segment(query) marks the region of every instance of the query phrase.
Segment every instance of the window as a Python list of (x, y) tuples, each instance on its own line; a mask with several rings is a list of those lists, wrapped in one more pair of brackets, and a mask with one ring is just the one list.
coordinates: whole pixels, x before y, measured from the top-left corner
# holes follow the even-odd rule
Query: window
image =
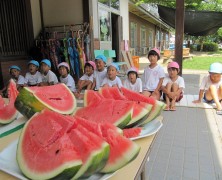
[(149, 42), (148, 40), (149, 43), (148, 45), (151, 49), (153, 46), (153, 32), (154, 31), (150, 30), (148, 36), (149, 34)]
[(137, 24), (133, 22), (131, 22), (130, 25), (130, 45), (132, 48), (136, 48), (137, 40)]
[(140, 37), (141, 47), (145, 47), (146, 45), (146, 30), (144, 26), (142, 26), (140, 30)]
[(120, 5), (119, 0), (99, 0), (97, 1), (109, 7), (111, 7), (117, 10), (119, 10), (119, 3)]
[(100, 9), (99, 11), (100, 27), (100, 40), (103, 41), (111, 41), (111, 25), (110, 12), (106, 11), (107, 10)]
[(19, 56), (26, 55), (28, 54), (28, 50), (30, 47), (33, 40), (32, 27), (30, 30), (30, 19), (27, 17), (31, 18), (31, 15), (28, 16), (27, 14), (30, 13), (30, 1), (28, 0), (8, 0), (6, 1), (0, 1), (0, 31), (1, 29), (0, 38), (0, 57)]

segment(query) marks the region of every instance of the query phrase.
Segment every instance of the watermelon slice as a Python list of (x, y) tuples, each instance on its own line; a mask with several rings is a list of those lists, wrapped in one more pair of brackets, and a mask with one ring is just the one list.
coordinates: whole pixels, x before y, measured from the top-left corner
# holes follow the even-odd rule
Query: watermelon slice
[(108, 122), (112, 123), (121, 128), (125, 127), (130, 121), (132, 117), (133, 108), (133, 104), (130, 102), (125, 101), (108, 99), (103, 99), (105, 100), (100, 101), (100, 103), (95, 106), (93, 105), (81, 108), (76, 111), (74, 115), (77, 116), (81, 117), (85, 119), (99, 123)]
[(129, 100), (134, 101), (145, 102), (151, 104), (153, 106), (151, 111), (149, 115), (146, 120), (139, 124), (139, 125), (143, 125), (149, 122), (155, 118), (160, 114), (163, 109), (165, 105), (166, 104), (160, 101), (158, 101), (150, 97), (145, 96), (142, 94), (138, 94), (140, 93), (135, 92), (123, 87), (121, 87), (121, 90), (126, 98)]
[(75, 146), (77, 150), (77, 151), (81, 156), (83, 163), (83, 164), (77, 173), (72, 179), (77, 179), (81, 177), (85, 177), (84, 178), (88, 177), (94, 173), (95, 173), (101, 170), (105, 165), (108, 159), (109, 155), (110, 148), (108, 143), (107, 143), (101, 138), (95, 134), (91, 132), (90, 132), (82, 126), (78, 125), (74, 130), (73, 128), (69, 134), (70, 138)]
[(8, 89), (9, 102), (7, 103), (6, 104), (1, 95), (0, 98), (0, 124), (6, 124), (10, 123), (15, 120), (18, 114), (18, 112), (14, 106), (14, 103), (18, 94), (17, 88), (16, 87), (16, 83), (11, 79), (9, 84)]
[[(133, 112), (131, 121), (128, 123), (126, 127), (133, 127), (137, 125), (147, 119), (148, 116), (151, 110), (152, 106), (152, 105), (145, 102), (136, 101), (132, 101), (133, 103)], [(122, 100), (129, 101), (119, 90), (119, 88), (115, 87), (104, 87), (99, 89), (100, 94), (105, 98), (109, 99)]]
[(137, 144), (121, 135), (121, 134), (115, 132), (114, 130), (110, 129), (104, 129), (103, 134), (104, 139), (110, 144), (110, 155), (108, 161), (106, 165), (101, 171), (103, 173), (110, 173), (115, 171), (119, 169), (127, 164), (136, 158), (140, 150), (140, 148)]
[(20, 113), (29, 118), (35, 114), (36, 112), (40, 112), (42, 110), (46, 108), (57, 112), (63, 114), (72, 114), (74, 111), (76, 107), (76, 100), (74, 95), (65, 84), (62, 83), (51, 86), (31, 87), (24, 87), (20, 92), (15, 102), (15, 106)]
[(69, 179), (75, 175), (78, 171), (82, 165), (82, 161), (80, 156), (75, 149), (76, 149), (67, 133), (73, 125), (73, 122), (66, 118), (62, 115), (48, 110), (45, 110), (40, 113), (36, 113), (25, 125), (21, 133), (18, 144), (17, 151), (17, 161), (19, 166), (21, 170), (28, 178), (33, 179), (47, 179), (54, 178)]
[(134, 127), (136, 128), (123, 129), (123, 136), (127, 137), (125, 138), (130, 138), (139, 136), (142, 130), (142, 127)]

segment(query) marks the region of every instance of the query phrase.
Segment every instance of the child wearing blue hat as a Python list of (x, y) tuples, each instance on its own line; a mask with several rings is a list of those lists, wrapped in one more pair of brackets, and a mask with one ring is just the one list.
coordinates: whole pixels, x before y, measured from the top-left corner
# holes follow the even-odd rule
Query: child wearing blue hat
[(51, 64), (50, 60), (46, 59), (43, 59), (40, 64), (41, 64), (41, 69), (42, 81), (41, 86), (45, 86), (57, 84), (58, 83), (58, 79), (54, 72), (51, 71)]
[(92, 87), (92, 89), (98, 90), (100, 88), (103, 81), (107, 74), (107, 70), (105, 66), (106, 66), (107, 60), (107, 58), (103, 55), (99, 55), (95, 58), (96, 68), (94, 71), (94, 81)]
[(195, 103), (201, 103), (203, 98), (207, 103), (215, 103), (216, 105), (216, 112), (218, 115), (222, 115), (222, 103), (221, 105), (222, 97), (222, 81), (221, 77), (222, 71), (222, 64), (217, 62), (211, 64), (209, 70), (209, 74), (203, 78), (202, 82), (200, 86), (199, 96), (198, 100), (192, 101)]
[[(9, 72), (11, 76), (11, 77), (15, 82), (18, 90), (19, 90), (23, 87), (25, 82), (25, 78), (21, 75), (20, 76), (21, 68), (15, 65), (13, 65), (9, 67)], [(0, 95), (3, 95), (1, 96), (7, 97), (7, 86), (6, 86), (1, 90), (0, 91)]]
[(122, 83), (119, 77), (117, 77), (117, 72), (118, 74), (119, 69), (118, 65), (116, 63), (112, 63), (108, 65), (107, 70), (107, 77), (105, 77), (101, 85), (103, 87), (116, 87), (120, 88), (122, 87)]
[(32, 60), (28, 62), (28, 71), (25, 76), (25, 86), (39, 86), (42, 81), (42, 77), (40, 72), (38, 71), (39, 65), (39, 64), (36, 60)]

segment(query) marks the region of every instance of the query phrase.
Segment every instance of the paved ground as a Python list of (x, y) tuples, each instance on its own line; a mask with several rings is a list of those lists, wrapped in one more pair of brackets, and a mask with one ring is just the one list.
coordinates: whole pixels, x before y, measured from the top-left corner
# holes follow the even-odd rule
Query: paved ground
[[(163, 122), (163, 126), (157, 134), (150, 153), (146, 168), (147, 170), (146, 179), (151, 180), (183, 180), (218, 180), (222, 179), (222, 116), (216, 115), (214, 109), (206, 109), (183, 107), (177, 107), (176, 112), (163, 112), (162, 114), (164, 118)], [(184, 70), (183, 75), (186, 87), (185, 94), (198, 94), (199, 88), (199, 83), (203, 75), (207, 73), (206, 71), (188, 71)]]

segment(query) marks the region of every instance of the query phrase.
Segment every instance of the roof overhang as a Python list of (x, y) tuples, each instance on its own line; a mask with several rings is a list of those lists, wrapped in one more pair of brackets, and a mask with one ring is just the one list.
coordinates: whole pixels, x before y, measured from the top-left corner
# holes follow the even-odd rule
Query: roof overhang
[(172, 29), (170, 26), (165, 23), (160, 19), (156, 17), (152, 14), (150, 13), (141, 6), (140, 5), (138, 6), (133, 3), (134, 2), (129, 1), (129, 12), (130, 12), (135, 15), (159, 27), (167, 30)]

